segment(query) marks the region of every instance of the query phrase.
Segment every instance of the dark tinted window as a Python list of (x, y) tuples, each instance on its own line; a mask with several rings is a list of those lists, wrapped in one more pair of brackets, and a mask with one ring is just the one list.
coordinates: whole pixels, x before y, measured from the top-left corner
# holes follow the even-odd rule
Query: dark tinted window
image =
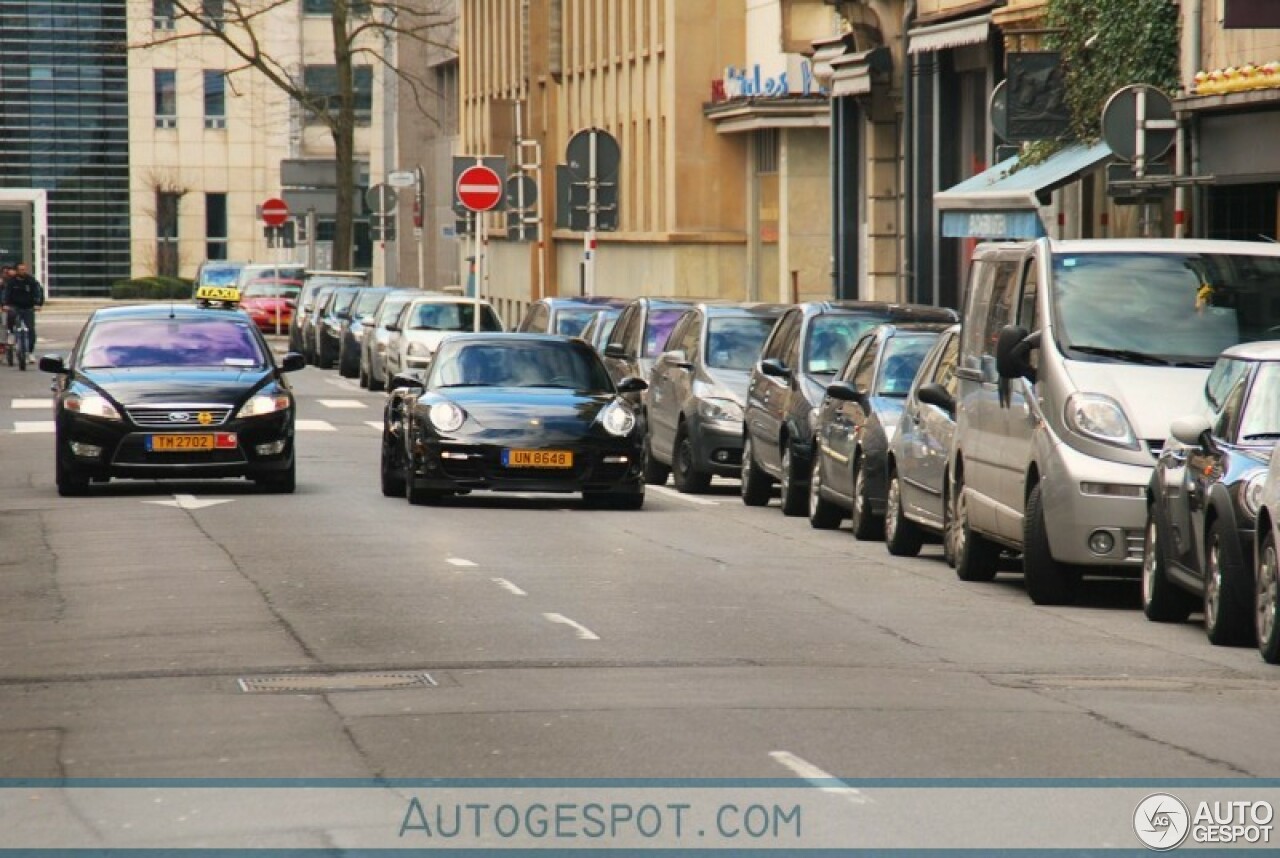
[[(474, 330), (476, 304), (443, 302), (420, 304), (412, 309), (406, 321), (406, 327), (411, 330), (425, 330), (462, 332)], [(502, 331), (500, 323), (491, 309), (485, 306), (481, 319), (482, 331)]]
[(764, 343), (772, 328), (774, 320), (766, 317), (750, 316), (738, 317), (712, 318), (709, 327), (706, 364), (711, 367), (738, 370), (749, 370), (760, 356)]
[(898, 335), (889, 340), (886, 345), (877, 388), (877, 394), (889, 396), (906, 396), (925, 357), (937, 338), (933, 333), (928, 335)]
[(565, 336), (575, 337), (579, 335), (597, 311), (590, 309), (566, 309), (561, 311), (556, 315), (555, 333)]
[(584, 391), (613, 391), (613, 385), (603, 365), (591, 350), (580, 343), (558, 342), (451, 342), (446, 340), (441, 346), (432, 365), (429, 387), (438, 388), (475, 386), (560, 388)]
[(202, 319), (126, 319), (96, 322), (89, 329), (79, 350), (79, 364), (84, 367), (208, 367), (253, 368), (265, 365), (266, 359), (247, 319), (210, 316)]
[(658, 309), (650, 311), (647, 323), (642, 356), (647, 357), (655, 356), (663, 351), (670, 334), (676, 323), (686, 310), (682, 309)]
[(882, 320), (869, 316), (827, 314), (813, 318), (809, 327), (806, 350), (805, 371), (814, 374), (835, 373), (840, 369), (853, 346), (864, 332), (879, 324)]

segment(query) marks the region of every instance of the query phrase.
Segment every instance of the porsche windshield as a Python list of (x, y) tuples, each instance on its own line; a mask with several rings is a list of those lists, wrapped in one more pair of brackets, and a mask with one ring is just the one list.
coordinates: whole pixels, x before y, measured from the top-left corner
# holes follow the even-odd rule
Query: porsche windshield
[(606, 370), (591, 350), (582, 344), (514, 340), (508, 344), (491, 341), (475, 342), (445, 342), (441, 347), (433, 364), (431, 386), (437, 388), (466, 387), (526, 387), (563, 388), (577, 391), (600, 392), (613, 390), (613, 385)]
[(1280, 258), (1260, 255), (1139, 252), (1070, 254), (1054, 258), (1053, 317), (1057, 342), (1067, 355), (1076, 359), (1160, 365), (1211, 365), (1222, 350), (1237, 343), (1277, 338), (1280, 326)]

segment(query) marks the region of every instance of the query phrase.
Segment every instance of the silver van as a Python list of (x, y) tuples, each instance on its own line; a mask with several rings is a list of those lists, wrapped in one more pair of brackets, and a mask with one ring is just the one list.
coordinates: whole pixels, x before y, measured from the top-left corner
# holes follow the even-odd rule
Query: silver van
[(1172, 420), (1194, 410), (1219, 352), (1240, 342), (1280, 337), (1280, 246), (1242, 242), (1161, 239), (1058, 241), (1043, 239), (1031, 244), (981, 245), (975, 250), (963, 313), (958, 378), (956, 431), (947, 480), (948, 540), (961, 579), (988, 580), (995, 576), (1001, 550), (1020, 551), (1028, 595), (1038, 604), (1072, 603), (1083, 573), (1137, 575), (1142, 561), (1147, 485)]

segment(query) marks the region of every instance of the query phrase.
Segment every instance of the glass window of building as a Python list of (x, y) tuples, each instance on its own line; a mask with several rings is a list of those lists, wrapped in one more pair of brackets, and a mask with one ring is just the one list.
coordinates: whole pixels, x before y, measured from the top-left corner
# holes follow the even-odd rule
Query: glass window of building
[[(339, 107), (338, 87), (336, 65), (307, 65), (304, 71), (304, 86), (307, 92), (321, 99), (327, 110), (336, 111)], [(353, 82), (356, 120), (358, 124), (366, 124), (370, 121), (372, 112), (373, 68), (367, 65), (353, 67)], [(313, 116), (308, 121), (315, 121)]]
[(206, 193), (205, 198), (206, 234), (206, 258), (212, 260), (224, 260), (228, 258), (228, 236), (227, 193)]
[(224, 19), (224, 0), (202, 0), (202, 20), (204, 24), (208, 29), (217, 30), (222, 30)]
[[(308, 15), (331, 14), (334, 8), (334, 0), (303, 0), (303, 12)], [(366, 14), (369, 9), (369, 0), (351, 0), (349, 7), (353, 14)]]
[(205, 70), (203, 79), (205, 128), (225, 128), (226, 120), (225, 73), (220, 70)]
[(157, 30), (175, 30), (175, 15), (174, 0), (153, 0), (153, 28)]
[(179, 205), (181, 194), (169, 191), (156, 191), (156, 233), (157, 237), (156, 260), (156, 274), (164, 276), (178, 276), (179, 265), (178, 250), (179, 228)]
[(155, 104), (155, 120), (157, 128), (172, 128), (176, 126), (176, 71), (172, 69), (154, 69)]

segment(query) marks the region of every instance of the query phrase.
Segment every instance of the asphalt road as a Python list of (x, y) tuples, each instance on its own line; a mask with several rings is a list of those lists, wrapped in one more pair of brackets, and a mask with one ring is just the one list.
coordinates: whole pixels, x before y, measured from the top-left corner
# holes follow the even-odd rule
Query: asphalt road
[[(1254, 650), (1211, 647), (1198, 624), (1156, 626), (1140, 616), (1135, 582), (1095, 582), (1076, 608), (1034, 608), (1014, 573), (987, 584), (960, 583), (932, 546), (919, 559), (892, 559), (880, 544), (858, 543), (847, 530), (820, 532), (771, 508), (745, 509), (729, 481), (699, 499), (652, 487), (642, 512), (587, 511), (576, 498), (473, 496), (428, 509), (380, 496), (377, 474), (381, 396), (311, 367), (293, 377), (300, 401), (299, 490), (294, 496), (259, 495), (248, 483), (111, 483), (84, 499), (55, 495), (47, 375), (0, 367), (0, 777), (799, 777), (822, 771), (842, 777), (1207, 777), (1273, 774), (1280, 769), (1280, 743), (1268, 741), (1280, 696), (1280, 672), (1263, 664)], [(47, 313), (40, 318), (41, 352), (68, 347), (84, 315)], [(257, 679), (280, 677), (304, 685), (332, 672), (355, 690), (247, 692)], [(428, 673), (433, 684), (379, 690), (389, 672)]]

